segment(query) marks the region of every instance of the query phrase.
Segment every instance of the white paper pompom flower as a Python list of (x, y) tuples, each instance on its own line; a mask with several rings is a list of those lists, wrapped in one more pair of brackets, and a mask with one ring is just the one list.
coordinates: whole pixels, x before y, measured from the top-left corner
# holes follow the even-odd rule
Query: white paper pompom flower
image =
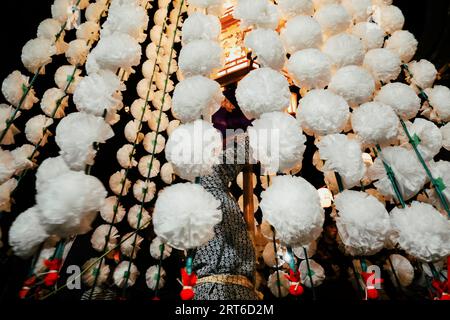
[(283, 75), (270, 68), (262, 68), (251, 71), (244, 79), (242, 79), (238, 84), (236, 91), (236, 98), (241, 109), (244, 114), (248, 119), (257, 118), (263, 113), (275, 111), (283, 111), (289, 106), (291, 94), (289, 88), (289, 83)]
[(175, 129), (169, 138), (166, 145), (165, 154), (167, 159), (172, 165), (176, 174), (178, 174), (181, 178), (193, 181), (196, 177), (211, 174), (213, 166), (220, 163), (220, 156), (222, 152), (222, 137), (220, 132), (209, 123), (203, 120), (197, 120), (194, 122), (182, 125)]
[(257, 58), (256, 61), (259, 62), (262, 67), (269, 67), (276, 70), (281, 70), (284, 66), (286, 59), (286, 53), (282, 42), (280, 37), (277, 32), (269, 29), (257, 29), (250, 32), (246, 37), (244, 42), (246, 47), (252, 50), (252, 55)]
[(347, 252), (354, 256), (361, 255), (372, 255), (380, 251), (388, 240), (391, 233), (391, 227), (388, 213), (383, 204), (374, 197), (366, 193), (347, 190), (338, 195), (335, 200), (336, 208), (338, 212), (336, 219), (336, 223), (340, 237), (344, 245)]
[(309, 48), (319, 48), (322, 44), (322, 31), (319, 23), (313, 18), (309, 16), (298, 16), (293, 18), (288, 21), (283, 29), (282, 29), (280, 34), (286, 50), (288, 53), (292, 54), (297, 51)]
[(264, 113), (260, 119), (254, 121), (252, 125), (248, 130), (251, 151), (256, 160), (260, 161), (263, 168), (272, 173), (288, 171), (302, 164), (303, 154), (306, 148), (305, 144), (306, 140), (294, 117), (286, 113), (278, 112)]
[(413, 118), (417, 115), (421, 105), (421, 101), (413, 89), (409, 86), (405, 84), (397, 82), (387, 84), (380, 89), (377, 93), (374, 100), (388, 105), (392, 107), (398, 116), (406, 120)]
[(175, 117), (184, 123), (196, 120), (203, 116), (206, 120), (215, 113), (220, 107), (223, 97), (219, 84), (212, 80), (202, 76), (194, 76), (185, 79), (178, 83), (173, 94), (172, 106), (172, 110)]
[(352, 108), (358, 107), (361, 104), (368, 102), (372, 97), (375, 90), (375, 82), (372, 76), (364, 68), (356, 66), (347, 66), (338, 70), (333, 76), (328, 88), (335, 93), (343, 97)]
[(365, 172), (365, 166), (362, 157), (361, 144), (356, 140), (351, 140), (344, 133), (324, 136), (317, 145), (319, 149), (321, 159), (326, 160), (323, 170), (331, 170), (339, 173), (343, 180), (344, 186), (348, 189), (361, 184), (360, 181), (364, 176)]
[(346, 101), (341, 97), (328, 90), (311, 90), (299, 103), (299, 110), (297, 114), (297, 119), (307, 134), (327, 135), (341, 132), (347, 124), (350, 114), (349, 107)]
[(310, 244), (313, 241), (321, 234), (324, 220), (324, 214), (321, 206), (318, 192), (311, 184), (301, 177), (285, 176), (278, 176), (274, 178), (271, 186), (260, 195), (262, 199), (260, 205), (264, 218), (275, 228), (278, 238), (284, 243), (293, 246), (302, 246)]
[(222, 49), (217, 42), (206, 40), (195, 40), (188, 43), (181, 49), (178, 61), (179, 67), (183, 75), (186, 77), (197, 75), (209, 76), (217, 70), (223, 65), (223, 54)]
[(171, 246), (180, 250), (187, 249), (191, 249), (205, 244), (214, 237), (214, 226), (222, 221), (222, 213), (220, 209), (220, 201), (198, 184), (185, 183), (183, 184), (178, 184), (168, 187), (161, 192), (156, 202), (153, 217), (153, 222), (155, 233), (165, 242)]
[(286, 65), (288, 71), (292, 77), (295, 84), (299, 87), (307, 89), (323, 89), (329, 84), (331, 76), (331, 58), (317, 49), (312, 48), (298, 51), (291, 55)]
[(391, 107), (382, 103), (374, 102), (369, 102), (360, 106), (360, 107), (353, 111), (351, 119), (353, 130), (361, 139), (363, 143), (368, 145), (377, 144), (384, 144), (388, 143), (397, 137), (399, 126), (399, 119)]

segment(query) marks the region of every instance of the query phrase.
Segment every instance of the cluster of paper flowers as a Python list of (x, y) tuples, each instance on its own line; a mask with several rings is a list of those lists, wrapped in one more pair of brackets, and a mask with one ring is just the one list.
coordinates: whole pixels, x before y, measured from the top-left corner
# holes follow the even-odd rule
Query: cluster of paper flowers
[(64, 237), (74, 234), (84, 234), (90, 230), (90, 226), (104, 202), (106, 191), (101, 182), (96, 178), (77, 171), (71, 171), (60, 157), (46, 159), (38, 170), (36, 205), (18, 216), (11, 227), (9, 235), (9, 242), (17, 256), (28, 257), (36, 251), (41, 243), (51, 235), (56, 235)]

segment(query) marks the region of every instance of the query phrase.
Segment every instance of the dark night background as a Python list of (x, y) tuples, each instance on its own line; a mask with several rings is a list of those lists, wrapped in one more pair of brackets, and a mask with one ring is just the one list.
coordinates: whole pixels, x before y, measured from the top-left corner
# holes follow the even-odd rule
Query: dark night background
[[(415, 1), (403, 0), (394, 0), (394, 4), (401, 8), (406, 18), (405, 29), (411, 31), (420, 43), (415, 59), (426, 58), (435, 64), (438, 70), (444, 70), (440, 84), (450, 86), (450, 72), (443, 69), (450, 61), (450, 0), (421, 1), (419, 6)], [(54, 2), (49, 0), (23, 1), (3, 0), (0, 9), (0, 40), (2, 44), (2, 61), (0, 65), (0, 82), (15, 69), (31, 76), (22, 65), (20, 58), (22, 47), (28, 40), (35, 38), (38, 25), (43, 20), (51, 16), (50, 5)], [(0, 253), (0, 300), (11, 298), (19, 290), (27, 272), (28, 264), (15, 257), (10, 258)], [(106, 179), (119, 168), (115, 160), (115, 152), (123, 143), (122, 132), (127, 120), (115, 125), (116, 136), (107, 143), (116, 147), (110, 149), (102, 147), (97, 156), (93, 174)], [(12, 213), (0, 216), (3, 235), (2, 243), (7, 244), (7, 232), (5, 228), (14, 219), (14, 215), (26, 209), (34, 204), (34, 174), (28, 174), (20, 189)], [(153, 235), (148, 234), (139, 254), (137, 263), (141, 272), (137, 285), (129, 293), (133, 298), (150, 299), (153, 295), (146, 286), (144, 273), (149, 266), (155, 264), (148, 252), (148, 238)], [(176, 281), (178, 269), (181, 265), (180, 254), (174, 254), (163, 265), (169, 275), (169, 282), (161, 294), (162, 298), (173, 298), (181, 288)], [(67, 62), (61, 56), (54, 59), (52, 64), (47, 67), (47, 74), (39, 78), (36, 85), (37, 96), (41, 97), (45, 90), (54, 86), (53, 75), (57, 67)], [(320, 287), (318, 295), (322, 298), (355, 299), (352, 289), (339, 287), (339, 283), (331, 284)], [(308, 148), (305, 157), (302, 175), (317, 187), (323, 187), (323, 176), (310, 164), (315, 148)], [(72, 257), (74, 263), (84, 263), (89, 257), (99, 255), (90, 248), (89, 237), (78, 238), (74, 246), (76, 254)], [(124, 101), (127, 106), (136, 98), (135, 85), (141, 79), (140, 68), (136, 68), (137, 72), (127, 83), (128, 93), (124, 93)], [(48, 146), (39, 158), (39, 162), (50, 156), (56, 156), (58, 151), (51, 138)], [(25, 116), (18, 119), (17, 123), (23, 125), (32, 115), (40, 113), (40, 108), (36, 105)], [(64, 292), (62, 297), (77, 299), (79, 293)], [(16, 143), (20, 146), (25, 142), (22, 134), (17, 136)], [(66, 110), (66, 114), (75, 110), (72, 103)], [(5, 102), (2, 96), (0, 103)], [(129, 231), (121, 231), (121, 235)], [(67, 37), (66, 42), (72, 40)]]

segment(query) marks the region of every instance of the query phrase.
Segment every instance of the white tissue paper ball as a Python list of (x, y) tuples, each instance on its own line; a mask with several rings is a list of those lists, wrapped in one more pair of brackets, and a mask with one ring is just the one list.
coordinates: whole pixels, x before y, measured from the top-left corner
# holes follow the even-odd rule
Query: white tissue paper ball
[(245, 29), (252, 26), (256, 28), (261, 28), (276, 29), (279, 23), (280, 15), (277, 6), (270, 1), (266, 0), (239, 0), (236, 5), (234, 9), (233, 17), (238, 20), (241, 20), (241, 27)]
[(371, 14), (371, 10), (372, 4), (371, 0), (342, 0), (342, 6), (346, 9), (348, 13), (352, 18), (352, 20), (356, 23), (363, 22), (368, 20)]
[(126, 212), (124, 208), (119, 202), (117, 197), (115, 196), (111, 196), (107, 198), (106, 198), (104, 203), (100, 210), (100, 214), (103, 220), (109, 223), (120, 223), (123, 219), (126, 213)]
[(320, 139), (320, 142), (316, 144), (319, 149), (321, 159), (326, 161), (323, 170), (335, 171), (339, 173), (342, 178), (344, 185), (347, 189), (360, 185), (360, 181), (364, 178), (365, 172), (365, 165), (362, 158), (362, 149), (361, 145), (357, 140), (348, 138), (345, 134), (335, 134), (333, 135), (328, 135)]
[(29, 85), (29, 77), (25, 76), (18, 71), (14, 71), (6, 77), (2, 83), (2, 87), (1, 90), (3, 95), (8, 102), (15, 107), (19, 107), (23, 110), (29, 110), (40, 99), (36, 98), (34, 89), (31, 89), (25, 99), (22, 101), (23, 94), (24, 94), (23, 90), (24, 86), (26, 89)]
[(248, 119), (257, 118), (264, 113), (275, 111), (283, 111), (289, 106), (291, 94), (289, 88), (289, 84), (286, 78), (281, 73), (269, 68), (261, 68), (252, 71), (238, 83), (236, 91), (236, 98), (240, 108), (244, 114)]
[(86, 69), (88, 74), (95, 73), (102, 69), (109, 70), (115, 73), (119, 68), (123, 68), (127, 72), (132, 73), (132, 67), (138, 65), (140, 62), (142, 50), (137, 40), (127, 34), (116, 32), (107, 36), (102, 36), (97, 45), (91, 52), (86, 63)]
[(414, 268), (408, 259), (398, 254), (393, 254), (389, 256), (389, 259), (385, 263), (384, 268), (388, 273), (390, 277), (391, 282), (396, 286), (409, 287), (407, 286), (411, 285), (414, 279)]
[(302, 164), (303, 156), (306, 146), (305, 147), (306, 138), (303, 134), (295, 118), (286, 113), (280, 112), (272, 112), (270, 113), (265, 113), (248, 128), (249, 140), (251, 153), (255, 160), (260, 161), (264, 171), (272, 173), (288, 171)]
[(288, 21), (283, 29), (281, 30), (280, 35), (285, 47), (286, 51), (291, 54), (297, 51), (309, 48), (319, 48), (322, 44), (322, 32), (321, 27), (317, 20), (309, 16), (296, 16)]
[(288, 71), (292, 77), (295, 84), (299, 87), (307, 89), (323, 89), (329, 84), (331, 77), (331, 58), (317, 49), (312, 48), (298, 51), (291, 55), (286, 66)]
[[(108, 224), (104, 224), (97, 227), (93, 233), (90, 240), (93, 249), (99, 252), (103, 252), (105, 250), (111, 250), (115, 248), (118, 242), (118, 238), (120, 237), (119, 233), (116, 227)], [(109, 234), (108, 243), (105, 242)]]
[(377, 144), (385, 144), (397, 138), (399, 130), (399, 121), (398, 117), (391, 107), (382, 103), (376, 102), (369, 102), (362, 105), (358, 108), (354, 110), (351, 117), (351, 121), (353, 130), (359, 137), (363, 143), (368, 145)]
[(205, 40), (196, 40), (187, 44), (181, 49), (178, 61), (179, 67), (183, 75), (186, 77), (197, 75), (209, 76), (223, 66), (223, 51), (220, 45), (216, 42)]
[(180, 81), (175, 88), (172, 101), (172, 110), (174, 117), (185, 123), (200, 119), (202, 115), (205, 119), (209, 119), (219, 108), (223, 99), (223, 95), (219, 84), (212, 80), (202, 76), (193, 76)]
[(331, 59), (335, 67), (338, 68), (350, 65), (360, 65), (363, 63), (365, 51), (361, 40), (357, 37), (353, 35), (345, 33), (341, 33), (333, 36), (328, 39), (325, 43), (323, 48), (323, 52), (327, 54)]
[(38, 115), (33, 117), (28, 120), (25, 126), (25, 134), (28, 141), (33, 144), (38, 144), (38, 143), (42, 145), (46, 143), (46, 138), (44, 141), (44, 130), (53, 124), (53, 119), (49, 118), (44, 115)]
[(124, 256), (129, 257), (133, 259), (136, 259), (136, 257), (140, 249), (141, 249), (140, 246), (143, 240), (143, 238), (137, 234), (133, 234), (132, 232), (125, 234), (122, 238), (120, 242), (120, 251)]
[(329, 90), (341, 96), (346, 100), (350, 107), (354, 108), (371, 100), (375, 90), (375, 82), (371, 74), (365, 69), (361, 67), (350, 65), (352, 66), (347, 66), (340, 69), (334, 74), (328, 87)]
[(351, 28), (351, 33), (359, 38), (362, 42), (365, 50), (369, 50), (383, 47), (384, 42), (385, 34), (383, 30), (375, 23), (369, 22), (359, 22)]
[(328, 90), (311, 90), (304, 98), (300, 100), (297, 115), (297, 120), (306, 132), (309, 134), (313, 133), (319, 135), (324, 135), (338, 133), (342, 131), (346, 125), (350, 116), (349, 107), (345, 99), (335, 94)]
[(183, 24), (182, 29), (182, 41), (183, 45), (184, 45), (196, 40), (203, 40), (218, 41), (221, 31), (221, 27), (220, 20), (215, 16), (211, 15), (207, 15), (197, 12), (190, 14)]
[(314, 8), (312, 0), (277, 0), (278, 9), (280, 10), (281, 14), (284, 19), (289, 19), (301, 15), (312, 16), (314, 13)]
[(116, 2), (113, 2), (108, 11), (108, 15), (106, 20), (102, 26), (102, 37), (107, 36), (115, 32), (121, 32), (129, 35), (140, 42), (144, 41), (146, 36), (142, 31), (147, 29), (149, 18), (145, 8), (135, 3), (124, 3), (120, 4)]
[(70, 172), (70, 169), (65, 162), (63, 158), (59, 156), (59, 157), (45, 159), (38, 168), (36, 174), (36, 189), (37, 193), (41, 193), (43, 191), (47, 188), (47, 184), (53, 179), (57, 177), (66, 173)]
[(78, 39), (71, 41), (68, 45), (68, 47), (65, 53), (65, 55), (68, 61), (71, 65), (83, 65), (86, 61), (90, 49), (85, 40), (79, 39)]
[(193, 181), (196, 177), (208, 175), (212, 172), (213, 166), (220, 163), (220, 156), (222, 152), (222, 137), (220, 132), (209, 123), (203, 120), (195, 120), (197, 121), (179, 126), (170, 136), (166, 145), (165, 154), (168, 161), (172, 164), (176, 174), (184, 179)]
[(284, 66), (286, 59), (286, 52), (284, 48), (283, 44), (279, 35), (276, 31), (269, 29), (256, 29), (247, 34), (245, 38), (244, 45), (252, 51), (252, 56), (256, 57), (256, 61), (263, 67), (268, 67), (277, 70), (281, 70)]
[[(313, 260), (308, 258), (308, 262), (304, 260), (300, 263), (299, 268), (301, 279), (301, 283), (305, 285), (306, 287), (310, 288), (313, 286), (316, 287), (321, 285), (326, 278), (325, 271), (322, 266)], [(311, 270), (311, 277), (309, 275), (309, 270)], [(310, 268), (308, 269), (308, 263)], [(311, 280), (312, 278), (312, 286), (311, 284)]]
[(408, 69), (412, 76), (410, 80), (412, 84), (423, 90), (432, 87), (437, 76), (438, 72), (435, 67), (430, 61), (423, 59), (419, 61), (413, 61), (408, 64)]
[(110, 273), (110, 267), (106, 264), (105, 260), (99, 261), (97, 261), (97, 258), (92, 258), (88, 260), (83, 264), (83, 271), (85, 271), (82, 276), (82, 280), (85, 285), (92, 287), (96, 282), (96, 286), (100, 286), (106, 282)]
[(42, 223), (48, 232), (62, 237), (74, 234), (83, 234), (88, 232), (91, 228), (91, 224), (104, 203), (107, 193), (102, 183), (97, 178), (87, 175), (82, 172), (69, 171), (52, 179), (36, 196), (37, 205), (40, 210), (40, 215)]
[(432, 206), (428, 204), (414, 201), (411, 205), (403, 209), (395, 208), (390, 212), (392, 226), (396, 233), (395, 239), (401, 248), (411, 255), (421, 260), (428, 262), (436, 261), (446, 257), (450, 254), (450, 221)]
[(37, 251), (39, 247), (49, 236), (49, 235), (43, 226), (40, 221), (39, 210), (37, 207), (32, 207), (17, 216), (12, 225), (9, 231), (9, 243), (15, 255), (25, 259), (30, 257)]
[(68, 100), (68, 96), (62, 89), (56, 88), (50, 88), (44, 92), (40, 105), (43, 112), (48, 116), (57, 119), (59, 119), (65, 116), (65, 109), (68, 105), (69, 101)]
[(170, 257), (173, 248), (163, 242), (160, 237), (155, 237), (152, 241), (150, 245), (150, 254), (153, 258), (157, 260), (161, 259), (161, 252), (162, 254), (162, 260), (166, 259), (166, 258)]
[(66, 65), (59, 67), (55, 73), (54, 79), (57, 86), (60, 89), (67, 92), (69, 94), (73, 94), (75, 90), (82, 78), (81, 76), (81, 70), (71, 65)]
[(277, 236), (283, 243), (293, 246), (300, 246), (307, 245), (316, 239), (321, 234), (324, 221), (324, 214), (321, 206), (318, 192), (311, 184), (301, 177), (287, 176), (278, 176), (273, 178), (272, 185), (262, 192), (260, 207), (263, 213), (264, 218), (275, 228)]
[(146, 274), (146, 283), (149, 289), (151, 290), (155, 290), (158, 285), (158, 289), (160, 289), (164, 287), (166, 274), (165, 270), (157, 265), (154, 265), (147, 269)]
[(114, 135), (110, 125), (104, 122), (103, 118), (80, 112), (76, 112), (68, 115), (61, 120), (56, 129), (56, 135), (55, 140), (58, 146), (62, 150), (59, 152), (71, 169), (76, 170), (84, 170), (86, 165), (93, 165), (96, 152), (92, 143), (103, 143)]
[[(392, 169), (395, 175), (400, 192), (405, 200), (408, 200), (415, 196), (423, 187), (427, 179), (426, 173), (415, 155), (414, 151), (399, 147), (388, 147), (383, 149), (383, 159)], [(378, 180), (374, 185), (380, 193), (389, 198), (396, 197), (393, 187), (387, 175), (383, 164), (381, 158), (377, 158), (369, 169), (368, 174), (372, 181)]]
[[(276, 271), (270, 275), (267, 282), (267, 285), (271, 292), (275, 297), (280, 298), (286, 297), (289, 293), (289, 289), (290, 285), (289, 281), (287, 278), (288, 274), (286, 272), (282, 271), (278, 271), (279, 275), (277, 276), (277, 271)], [(279, 281), (278, 283), (278, 278), (279, 276)], [(281, 292), (281, 297), (280, 295)]]
[(443, 146), (446, 150), (450, 151), (450, 123), (447, 123), (446, 125), (440, 128), (441, 134), (442, 134), (443, 142)]
[(386, 211), (385, 206), (374, 197), (364, 192), (346, 190), (335, 197), (335, 204), (338, 211), (336, 219), (336, 223), (339, 235), (345, 247), (346, 252), (354, 256), (364, 255), (364, 256), (376, 254), (385, 246), (391, 234), (391, 226), (388, 212)]
[(118, 91), (123, 90), (124, 88), (119, 78), (112, 72), (108, 70), (100, 70), (98, 73), (92, 74), (85, 77), (81, 80), (74, 92), (73, 99), (78, 111), (84, 112), (98, 116), (102, 116), (105, 110), (112, 112), (118, 109), (122, 106), (122, 96)]
[(395, 32), (402, 29), (405, 22), (404, 16), (401, 10), (397, 7), (393, 5), (383, 5), (379, 6), (375, 6), (374, 11), (372, 17), (375, 22), (386, 32), (384, 33), (391, 34)]
[(36, 73), (39, 69), (42, 75), (46, 65), (52, 62), (52, 56), (56, 54), (56, 48), (52, 40), (40, 38), (36, 38), (29, 41), (25, 44), (22, 50), (22, 54), (21, 58), (23, 64), (28, 71), (32, 73)]
[(166, 188), (160, 193), (155, 205), (153, 216), (153, 222), (155, 233), (165, 242), (177, 249), (191, 249), (205, 244), (214, 237), (214, 226), (222, 221), (222, 213), (220, 209), (220, 202), (212, 194), (208, 192), (201, 186), (197, 184), (187, 183), (173, 185)]
[(440, 120), (445, 122), (450, 121), (450, 89), (447, 87), (439, 85), (435, 85), (432, 89), (430, 88), (425, 90), (428, 97), (429, 102), (433, 110), (437, 115)]
[(314, 13), (314, 17), (320, 25), (324, 36), (329, 37), (345, 31), (350, 27), (351, 21), (351, 17), (344, 7), (338, 4), (331, 4), (322, 7)]
[[(417, 147), (423, 158), (427, 161), (432, 160), (440, 151), (443, 145), (442, 140), (442, 135), (439, 129), (433, 122), (420, 118), (416, 118), (413, 123), (407, 123), (408, 131), (413, 138), (416, 134), (419, 138), (420, 142)], [(401, 141), (407, 147), (412, 148), (406, 135), (406, 134), (402, 132)]]
[(407, 63), (413, 58), (417, 50), (418, 42), (413, 34), (407, 31), (403, 30), (398, 30), (393, 33), (390, 38), (386, 40), (385, 48), (389, 49), (397, 53), (401, 57), (402, 62)]
[(378, 49), (373, 49), (367, 52), (364, 58), (363, 66), (371, 72), (376, 81), (380, 81), (386, 83), (396, 79), (399, 75), (401, 71), (401, 60), (399, 56), (394, 52), (388, 49), (382, 48)]
[(381, 103), (391, 106), (398, 116), (406, 120), (414, 118), (417, 114), (421, 106), (421, 101), (413, 89), (409, 86), (405, 84), (399, 82), (395, 82), (384, 85), (377, 93), (374, 100)]
[[(129, 261), (122, 261), (116, 268), (113, 275), (114, 282), (117, 287), (121, 288), (128, 287), (132, 287), (135, 283), (139, 275), (140, 274), (138, 269), (134, 264)], [(131, 263), (131, 267), (129, 267), (130, 265)]]

